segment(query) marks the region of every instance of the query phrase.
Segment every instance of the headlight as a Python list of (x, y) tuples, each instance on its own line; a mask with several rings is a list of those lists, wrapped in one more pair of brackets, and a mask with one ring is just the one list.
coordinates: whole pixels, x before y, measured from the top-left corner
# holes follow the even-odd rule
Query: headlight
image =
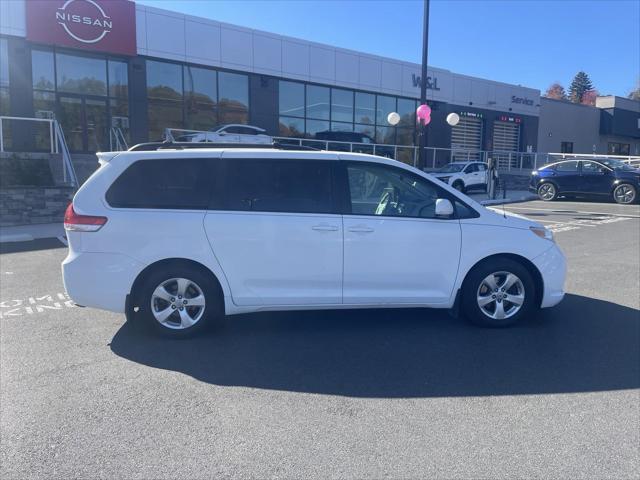
[(553, 232), (550, 230), (544, 227), (530, 227), (530, 230), (539, 237), (553, 242), (554, 240)]

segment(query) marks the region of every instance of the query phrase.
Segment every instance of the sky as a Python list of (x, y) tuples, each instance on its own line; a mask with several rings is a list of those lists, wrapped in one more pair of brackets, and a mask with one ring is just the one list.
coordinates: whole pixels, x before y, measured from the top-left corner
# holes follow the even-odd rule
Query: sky
[[(599, 93), (625, 96), (640, 82), (640, 0), (431, 0), (430, 9), (428, 62), (430, 66), (442, 68), (458, 73), (536, 88), (544, 92), (550, 84), (557, 81), (567, 89), (574, 75), (581, 70), (587, 72)], [(135, 0), (139, 3), (317, 42), (417, 63), (421, 63), (423, 2), (419, 0), (178, 0)]]

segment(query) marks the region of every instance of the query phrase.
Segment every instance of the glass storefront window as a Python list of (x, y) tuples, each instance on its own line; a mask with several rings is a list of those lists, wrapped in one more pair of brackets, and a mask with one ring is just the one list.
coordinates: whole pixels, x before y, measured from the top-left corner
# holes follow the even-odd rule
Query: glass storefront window
[(375, 95), (361, 92), (355, 92), (355, 122), (362, 124), (375, 124)]
[(217, 82), (216, 71), (211, 70), (185, 66), (184, 71), (184, 83), (185, 99), (191, 102), (211, 104), (215, 104), (217, 97)]
[(183, 111), (181, 102), (156, 100), (150, 100), (148, 106), (149, 130), (149, 137), (150, 141), (159, 141), (163, 140), (166, 128), (175, 128), (179, 129), (183, 128)]
[(375, 127), (372, 125), (362, 125), (356, 124), (354, 127), (354, 131), (360, 133), (367, 135), (371, 140), (371, 144), (375, 142)]
[(306, 136), (310, 138), (314, 138), (318, 132), (324, 132), (329, 131), (330, 127), (328, 121), (320, 120), (315, 120), (311, 119), (306, 121)]
[(398, 127), (396, 134), (396, 143), (399, 145), (414, 145), (414, 128), (402, 128)]
[(391, 127), (377, 127), (376, 132), (376, 143), (383, 144), (387, 144), (391, 145), (395, 144), (395, 128)]
[(380, 95), (377, 95), (377, 110), (376, 121), (377, 125), (382, 126), (389, 126), (387, 119), (389, 113), (396, 111), (396, 97)]
[(279, 83), (279, 111), (280, 115), (304, 117), (305, 109), (305, 89), (304, 84), (295, 82), (281, 81)]
[(6, 39), (0, 37), (0, 87), (5, 87), (9, 86), (9, 71), (8, 48), (8, 43)]
[(400, 127), (405, 127), (414, 128), (416, 124), (416, 114), (417, 102), (414, 100), (403, 98), (398, 98), (397, 103), (397, 111), (400, 116), (400, 121), (398, 125)]
[(330, 116), (330, 89), (327, 87), (323, 87), (312, 85), (307, 85), (306, 90), (306, 117), (311, 118), (325, 120), (329, 120)]
[(128, 98), (128, 66), (126, 62), (108, 60), (108, 71), (109, 93), (110, 96), (120, 98)]
[(163, 62), (149, 61), (146, 62), (147, 70), (147, 92), (148, 98), (163, 99), (170, 100), (181, 101), (183, 89), (182, 82), (182, 65)]
[(353, 97), (354, 91), (338, 89), (333, 88), (331, 92), (331, 120), (341, 122), (353, 122)]
[(0, 115), (10, 115), (10, 96), (8, 88), (0, 87)]
[(40, 50), (32, 50), (32, 83), (34, 89), (49, 90), (55, 90), (55, 78), (54, 59), (53, 52)]
[(237, 123), (248, 124), (249, 97), (248, 99), (248, 76), (226, 72), (218, 72), (218, 110), (219, 108), (218, 118), (219, 124)]
[(57, 90), (63, 92), (96, 95), (107, 95), (107, 83), (106, 60), (102, 59), (56, 53)]
[(207, 69), (185, 66), (184, 71), (185, 107), (185, 128), (195, 130), (208, 130), (216, 126), (217, 122), (217, 115), (215, 109), (217, 98), (217, 75), (216, 71)]
[(344, 122), (331, 122), (331, 131), (352, 132), (353, 130), (353, 124)]
[(304, 126), (304, 120), (299, 118), (291, 117), (285, 117), (281, 116), (279, 119), (279, 135), (287, 137), (303, 137), (305, 129)]

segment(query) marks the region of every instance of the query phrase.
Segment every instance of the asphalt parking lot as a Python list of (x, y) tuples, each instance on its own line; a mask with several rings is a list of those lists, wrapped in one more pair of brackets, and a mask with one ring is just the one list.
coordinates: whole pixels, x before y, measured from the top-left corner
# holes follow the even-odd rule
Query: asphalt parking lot
[(532, 202), (507, 205), (504, 209), (533, 218), (552, 228), (569, 261), (567, 296), (558, 307), (540, 312), (537, 318), (507, 330), (480, 330), (444, 313), (414, 309), (254, 314), (232, 318), (204, 337), (184, 342), (152, 338), (119, 315), (74, 306), (64, 294), (59, 266), (67, 251), (56, 239), (2, 246), (0, 260), (1, 478), (112, 478), (239, 477), (270, 478), (639, 478), (640, 459), (640, 207), (591, 202)]

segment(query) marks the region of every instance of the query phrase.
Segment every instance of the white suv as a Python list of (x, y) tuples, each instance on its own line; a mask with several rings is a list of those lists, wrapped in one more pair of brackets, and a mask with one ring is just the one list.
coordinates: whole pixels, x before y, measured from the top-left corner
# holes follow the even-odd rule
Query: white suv
[(101, 166), (77, 192), (64, 220), (70, 248), (62, 267), (66, 291), (77, 304), (125, 313), (129, 319), (140, 320), (169, 335), (181, 336), (197, 332), (222, 315), (271, 310), (324, 309), (368, 307), (426, 307), (460, 310), (475, 323), (496, 327), (509, 325), (539, 309), (557, 304), (564, 297), (565, 260), (547, 228), (522, 217), (494, 212), (413, 167), (386, 158), (354, 153), (285, 150), (274, 148), (165, 148), (149, 151), (145, 145), (127, 152), (98, 153)]
[(481, 189), (487, 192), (488, 178), (488, 172), (487, 165), (482, 162), (453, 162), (440, 169), (432, 173), (438, 179), (450, 185), (459, 191), (464, 192), (474, 189)]

